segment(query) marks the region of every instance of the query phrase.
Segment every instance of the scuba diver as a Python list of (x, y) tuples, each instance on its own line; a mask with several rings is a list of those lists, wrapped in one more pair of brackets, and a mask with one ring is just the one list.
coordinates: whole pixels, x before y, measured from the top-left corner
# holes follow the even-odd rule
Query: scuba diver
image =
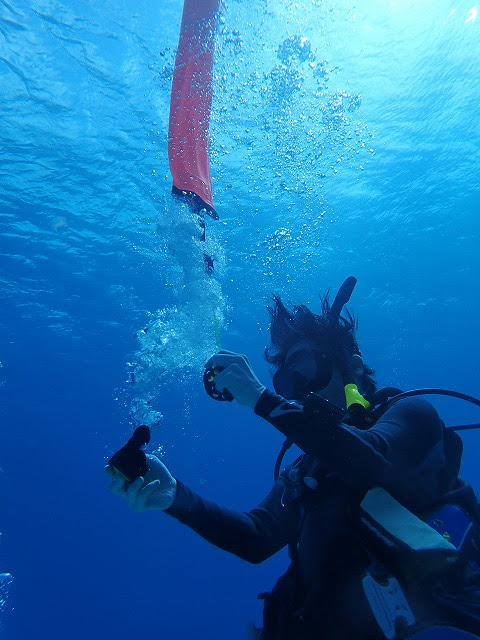
[[(142, 448), (150, 435), (140, 426), (124, 448), (112, 457), (106, 469), (112, 478), (111, 491), (123, 497), (137, 511), (160, 510), (182, 522), (211, 543), (250, 562), (260, 563), (287, 546), (291, 562), (270, 593), (259, 594), (264, 601), (263, 629), (250, 628), (248, 640), (434, 640), (480, 640), (480, 510), (473, 490), (458, 477), (463, 443), (453, 429), (446, 428), (433, 406), (418, 395), (440, 390), (401, 391), (393, 388), (377, 390), (372, 371), (364, 362), (356, 338), (357, 321), (345, 308), (357, 281), (352, 276), (345, 281), (331, 305), (327, 294), (322, 300), (322, 313), (317, 315), (301, 304), (289, 310), (276, 295), (271, 314), (271, 344), (264, 354), (274, 369), (272, 392), (259, 381), (245, 356), (227, 351), (216, 353), (206, 364), (204, 382), (206, 390), (215, 400), (238, 401), (287, 437), (275, 465), (275, 485), (260, 504), (247, 513), (235, 513), (201, 497), (172, 476), (165, 465), (155, 456), (146, 456)], [(283, 455), (293, 443), (304, 453), (280, 473)], [(449, 392), (479, 404), (468, 396)]]

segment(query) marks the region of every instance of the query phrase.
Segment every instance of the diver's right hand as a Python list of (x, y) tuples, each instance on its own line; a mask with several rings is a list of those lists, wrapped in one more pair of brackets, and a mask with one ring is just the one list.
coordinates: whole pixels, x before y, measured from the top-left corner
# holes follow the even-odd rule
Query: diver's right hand
[(237, 353), (224, 350), (221, 350), (212, 356), (205, 364), (206, 369), (216, 369), (214, 380), (214, 385), (217, 390), (221, 392), (228, 391), (238, 403), (254, 409), (260, 397), (266, 388), (258, 379), (251, 366), (246, 356)]
[(108, 465), (105, 469), (112, 479), (110, 490), (113, 494), (118, 495), (125, 499), (128, 504), (134, 511), (141, 512), (152, 510), (164, 510), (170, 507), (175, 499), (177, 483), (166, 467), (157, 456), (147, 455), (147, 458), (149, 470), (143, 479), (141, 476), (131, 483), (127, 483), (124, 477), (114, 469)]

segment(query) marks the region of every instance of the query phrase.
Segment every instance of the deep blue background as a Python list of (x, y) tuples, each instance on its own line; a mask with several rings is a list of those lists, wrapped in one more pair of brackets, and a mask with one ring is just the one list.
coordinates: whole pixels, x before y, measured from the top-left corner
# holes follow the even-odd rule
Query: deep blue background
[[(0, 569), (15, 576), (8, 603), (0, 613), (4, 640), (155, 637), (241, 640), (247, 620), (261, 620), (256, 594), (269, 588), (287, 564), (285, 552), (256, 568), (213, 548), (164, 514), (135, 514), (107, 491), (104, 462), (132, 431), (132, 399), (149, 395), (164, 418), (151, 446), (163, 446), (164, 460), (173, 473), (202, 494), (232, 508), (249, 509), (268, 491), (281, 437), (242, 407), (214, 403), (203, 393), (201, 363), (215, 347), (213, 309), (224, 315), (220, 330), (224, 347), (246, 353), (263, 381), (270, 375), (261, 355), (269, 337), (266, 307), (272, 290), (318, 311), (317, 293), (336, 288), (351, 273), (360, 280), (351, 303), (360, 320), (359, 337), (366, 361), (375, 368), (379, 383), (404, 387), (445, 386), (478, 395), (478, 215), (479, 211), (478, 20), (470, 3), (433, 0), (422, 3), (348, 2), (232, 2), (224, 6), (217, 36), (211, 150), (215, 200), (222, 221), (208, 221), (207, 234), (218, 265), (215, 281), (204, 280), (196, 246), (181, 225), (171, 226), (166, 140), (171, 75), (181, 16), (181, 1), (104, 3), (42, 1), (1, 5), (2, 160), (0, 198), (0, 289), (2, 297), (0, 324), (0, 486), (1, 522)], [(178, 309), (178, 323), (160, 325), (151, 344), (151, 380), (131, 386), (125, 363), (144, 363), (135, 332), (159, 320), (166, 309)], [(477, 460), (479, 433), (465, 435), (464, 478), (480, 489)], [(447, 423), (479, 420), (475, 409), (449, 400), (436, 403)], [(167, 329), (177, 330), (166, 352), (155, 351)], [(285, 42), (293, 43), (293, 56), (285, 58)]]

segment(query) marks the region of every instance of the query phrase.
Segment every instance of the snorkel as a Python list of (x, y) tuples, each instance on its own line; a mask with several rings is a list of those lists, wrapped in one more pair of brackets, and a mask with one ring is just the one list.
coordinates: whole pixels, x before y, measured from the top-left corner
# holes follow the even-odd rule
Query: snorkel
[[(342, 372), (347, 410), (351, 410), (357, 413), (364, 413), (372, 406), (360, 393), (356, 384), (352, 382), (353, 374), (351, 367), (343, 363)], [(353, 276), (349, 276), (343, 283), (338, 292), (330, 309), (328, 319), (333, 328), (338, 326), (342, 310), (349, 301), (358, 280)], [(343, 348), (339, 344), (338, 348)]]

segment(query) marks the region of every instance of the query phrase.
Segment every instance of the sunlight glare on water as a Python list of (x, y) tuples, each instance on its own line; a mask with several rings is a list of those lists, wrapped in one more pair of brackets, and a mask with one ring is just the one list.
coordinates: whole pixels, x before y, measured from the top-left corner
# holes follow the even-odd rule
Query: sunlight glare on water
[[(202, 388), (203, 364), (219, 345), (248, 355), (265, 384), (271, 384), (262, 354), (269, 339), (267, 306), (273, 293), (319, 312), (318, 293), (334, 292), (349, 274), (359, 278), (351, 304), (359, 319), (359, 342), (380, 383), (406, 388), (441, 385), (478, 395), (476, 356), (479, 281), (480, 133), (478, 113), (480, 20), (476, 0), (224, 0), (216, 36), (210, 147), (214, 202), (220, 221), (206, 217), (206, 243), (199, 241), (198, 220), (170, 196), (171, 180), (167, 158), (169, 102), (182, 10), (182, 0), (1, 0), (0, 11), (2, 113), (0, 183), (0, 291), (2, 295), (0, 381), (7, 427), (2, 432), (1, 479), (13, 497), (5, 502), (5, 540), (0, 579), (0, 614), (14, 628), (12, 638), (33, 638), (44, 628), (52, 640), (163, 635), (167, 638), (243, 638), (245, 617), (260, 613), (250, 589), (263, 592), (278, 574), (274, 560), (262, 568), (240, 565), (183, 531), (177, 538), (173, 528), (120, 510), (100, 486), (102, 455), (109, 456), (134, 424), (163, 425), (150, 443), (186, 481), (244, 509), (271, 480), (269, 462), (277, 436), (238, 407), (211, 402)], [(478, 488), (478, 434), (465, 435), (465, 478)], [(215, 260), (214, 276), (205, 273), (204, 252)], [(448, 424), (459, 423), (457, 409), (442, 414)], [(18, 507), (33, 490), (42, 498), (29, 501), (28, 511)]]

